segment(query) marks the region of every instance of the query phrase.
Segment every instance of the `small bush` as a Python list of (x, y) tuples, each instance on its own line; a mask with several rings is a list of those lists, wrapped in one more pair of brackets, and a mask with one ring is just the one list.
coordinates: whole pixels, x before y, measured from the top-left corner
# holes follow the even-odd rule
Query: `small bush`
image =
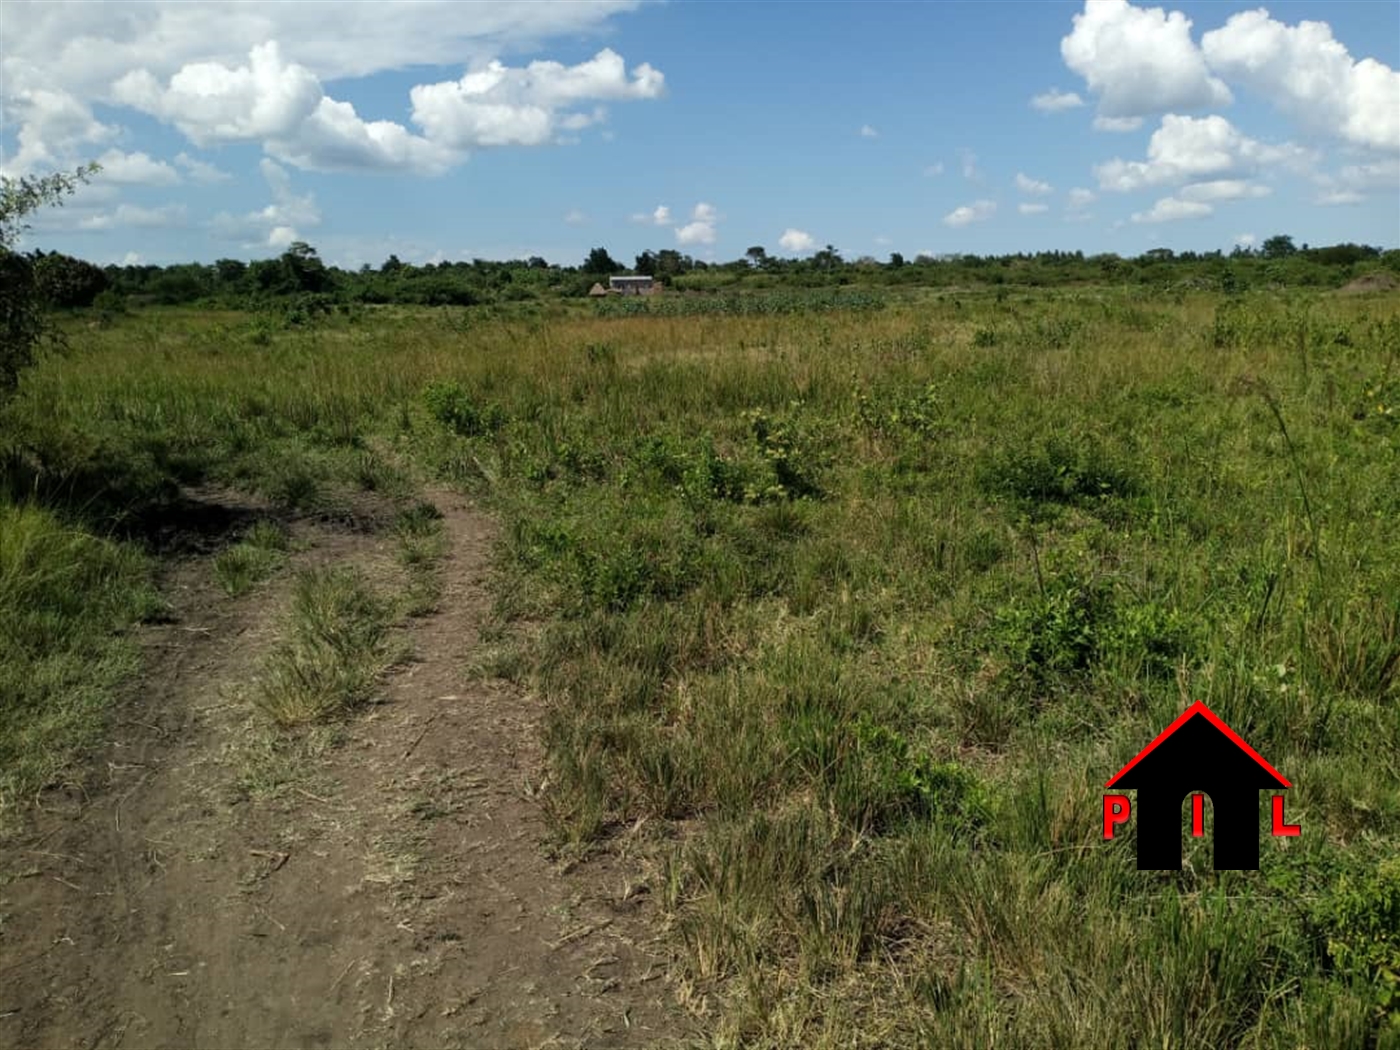
[(479, 406), (459, 383), (447, 381), (430, 383), (423, 391), (423, 400), (433, 418), (455, 434), (465, 437), (479, 436), (499, 430), (506, 422), (505, 412), (496, 404)]

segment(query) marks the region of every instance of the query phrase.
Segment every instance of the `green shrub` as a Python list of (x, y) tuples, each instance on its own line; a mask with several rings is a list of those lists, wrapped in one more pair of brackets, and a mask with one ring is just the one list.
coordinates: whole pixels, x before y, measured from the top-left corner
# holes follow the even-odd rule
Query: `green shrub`
[(479, 406), (459, 383), (448, 381), (430, 383), (424, 390), (423, 399), (432, 417), (449, 430), (460, 436), (473, 437), (495, 432), (505, 425), (506, 419), (504, 411), (495, 404)]

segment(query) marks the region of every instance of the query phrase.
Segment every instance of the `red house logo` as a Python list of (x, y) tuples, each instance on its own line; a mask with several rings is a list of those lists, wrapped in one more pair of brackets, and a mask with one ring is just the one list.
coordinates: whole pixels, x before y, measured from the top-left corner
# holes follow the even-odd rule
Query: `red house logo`
[[(1203, 703), (1197, 701), (1131, 760), (1104, 786), (1137, 790), (1137, 865), (1139, 870), (1180, 870), (1182, 862), (1181, 814), (1183, 798), (1192, 795), (1192, 834), (1198, 838), (1204, 836), (1204, 796), (1211, 798), (1214, 819), (1213, 852), (1215, 870), (1259, 868), (1259, 790), (1288, 789), (1291, 784)], [(1104, 839), (1113, 839), (1115, 828), (1130, 819), (1132, 807), (1127, 794), (1105, 794), (1103, 801)], [(1272, 835), (1299, 836), (1301, 827), (1284, 823), (1284, 797), (1276, 793), (1272, 799)]]

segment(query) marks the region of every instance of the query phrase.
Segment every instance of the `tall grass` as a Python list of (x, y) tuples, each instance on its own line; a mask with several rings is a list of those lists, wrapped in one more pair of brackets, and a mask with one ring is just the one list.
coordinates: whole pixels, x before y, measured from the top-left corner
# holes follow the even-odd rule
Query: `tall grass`
[(78, 748), (96, 741), (102, 730), (101, 713), (115, 686), (135, 667), (136, 651), (123, 630), (139, 618), (157, 612), (160, 604), (149, 585), (147, 561), (131, 548), (94, 537), (64, 523), (42, 508), (0, 504), (0, 826), (14, 817), (16, 804), (60, 775)]
[[(1366, 1046), (1393, 1037), (1400, 938), (1393, 923), (1400, 814), (1400, 677), (1396, 670), (1400, 487), (1396, 458), (1400, 305), (1393, 298), (1153, 297), (1115, 289), (1000, 296), (932, 292), (886, 309), (775, 315), (602, 317), (568, 310), (466, 316), (388, 310), (298, 333), (253, 333), (237, 315), (151, 314), (94, 334), (92, 351), (35, 373), (13, 415), (43, 475), (76, 479), (93, 449), (118, 450), (132, 477), (233, 480), (293, 505), (306, 487), (355, 484), (367, 452), (381, 445), (484, 500), (502, 516), (498, 633), (532, 625), (496, 663), (546, 698), (550, 812), (560, 850), (601, 850), (622, 827), (662, 828), (663, 892), (690, 1002), (705, 1005), (722, 1041), (757, 1045)], [(1193, 699), (1203, 699), (1297, 785), (1288, 801), (1303, 837), (1264, 843), (1261, 872), (1212, 874), (1204, 846), (1181, 874), (1137, 873), (1130, 839), (1099, 839), (1101, 783)], [(400, 523), (406, 565), (436, 556), (428, 520)], [(365, 677), (306, 695), (363, 698)], [(327, 709), (295, 698), (288, 721)]]

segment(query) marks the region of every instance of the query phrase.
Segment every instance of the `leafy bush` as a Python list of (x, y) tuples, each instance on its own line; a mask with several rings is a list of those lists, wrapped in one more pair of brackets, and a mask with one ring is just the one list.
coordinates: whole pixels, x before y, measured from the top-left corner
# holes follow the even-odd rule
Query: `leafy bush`
[(1381, 863), (1375, 871), (1363, 875), (1343, 874), (1332, 892), (1320, 901), (1315, 909), (1314, 920), (1325, 933), (1328, 957), (1346, 975), (1365, 979), (1374, 983), (1376, 1012), (1390, 1019), (1391, 1024), (1400, 1027), (1400, 861), (1392, 859)]
[(430, 384), (423, 390), (423, 400), (433, 418), (455, 434), (466, 437), (479, 436), (499, 430), (506, 424), (506, 414), (498, 405), (490, 404), (479, 406), (459, 383), (448, 381), (439, 381)]

